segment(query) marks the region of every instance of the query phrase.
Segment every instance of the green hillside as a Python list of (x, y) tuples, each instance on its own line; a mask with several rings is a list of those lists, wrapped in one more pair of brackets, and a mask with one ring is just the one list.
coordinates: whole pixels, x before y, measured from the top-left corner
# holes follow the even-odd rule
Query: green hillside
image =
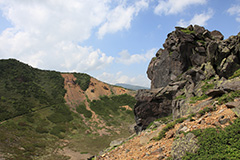
[(38, 110), (47, 107), (55, 107), (64, 105), (65, 101), (64, 100), (64, 96), (65, 92), (64, 87), (64, 80), (61, 76), (59, 72), (51, 71), (44, 71), (33, 68), (14, 59), (8, 60), (0, 60), (0, 95), (1, 99), (0, 104), (1, 108), (0, 109), (0, 121), (1, 121)]
[[(70, 110), (69, 106), (65, 104), (64, 96), (66, 92), (64, 88), (64, 80), (60, 72), (52, 71), (39, 70), (13, 59), (7, 60), (0, 60), (0, 148), (0, 158), (24, 160), (29, 159), (54, 159), (58, 160), (70, 158), (59, 153), (65, 146), (76, 152), (95, 154), (107, 146), (114, 139), (125, 136), (129, 136), (128, 129), (126, 126), (134, 122), (134, 118), (133, 113), (128, 110), (121, 109), (119, 106), (128, 105), (132, 107), (135, 102), (134, 98), (128, 95), (113, 95), (101, 99), (97, 101), (89, 102), (101, 121), (110, 126), (102, 126), (91, 120), (91, 112), (80, 106), (74, 111)], [(90, 75), (74, 73), (79, 77), (77, 83), (84, 87), (85, 91), (88, 87)], [(104, 112), (98, 112), (95, 108), (99, 104), (104, 104)], [(116, 114), (109, 120), (106, 118), (110, 112), (113, 113), (115, 109), (120, 114)], [(102, 129), (106, 130), (110, 135), (100, 135), (97, 131)], [(106, 101), (106, 99), (115, 99), (114, 105), (109, 105), (110, 101)], [(88, 114), (85, 119), (80, 115)], [(116, 123), (120, 118), (121, 122)], [(118, 130), (120, 134), (115, 131)], [(68, 142), (66, 145), (64, 141)], [(108, 107), (110, 107), (108, 113)]]

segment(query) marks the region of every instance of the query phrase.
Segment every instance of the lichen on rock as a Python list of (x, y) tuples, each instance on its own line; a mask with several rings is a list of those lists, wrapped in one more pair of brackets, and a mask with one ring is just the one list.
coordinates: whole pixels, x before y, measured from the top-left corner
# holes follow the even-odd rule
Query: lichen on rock
[(197, 151), (199, 147), (197, 143), (198, 141), (198, 140), (194, 134), (192, 133), (187, 133), (185, 137), (179, 138), (174, 141), (172, 145), (171, 155), (174, 160), (178, 160), (182, 158), (187, 152), (192, 153), (196, 153), (196, 151)]

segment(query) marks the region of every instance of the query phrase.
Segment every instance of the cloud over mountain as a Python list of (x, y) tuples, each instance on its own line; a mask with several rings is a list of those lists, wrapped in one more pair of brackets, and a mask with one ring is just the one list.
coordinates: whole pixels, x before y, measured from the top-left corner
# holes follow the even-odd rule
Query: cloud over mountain
[(150, 61), (152, 57), (154, 57), (155, 54), (157, 50), (156, 48), (153, 48), (149, 50), (144, 54), (131, 54), (127, 51), (129, 50), (124, 50), (119, 53), (117, 53), (121, 56), (115, 59), (118, 63), (122, 63), (128, 65), (135, 63), (139, 63), (147, 61)]
[(159, 15), (166, 14), (164, 15), (177, 14), (183, 12), (185, 9), (193, 5), (202, 5), (207, 3), (207, 0), (176, 0), (159, 0), (158, 3), (159, 4), (155, 7), (154, 12), (155, 14)]
[(129, 28), (133, 19), (139, 12), (141, 10), (148, 7), (148, 0), (140, 0), (131, 5), (121, 1), (113, 7), (111, 0), (96, 0), (80, 1), (76, 0), (62, 1), (57, 0), (45, 1), (24, 1), (12, 0), (14, 1), (2, 0), (0, 4), (4, 16), (11, 22), (12, 26), (4, 30), (0, 36), (0, 44), (1, 58), (13, 57), (28, 63), (36, 67), (69, 71), (77, 70), (80, 71), (89, 71), (99, 69), (111, 63), (114, 58), (101, 51), (100, 49), (89, 46), (84, 46), (80, 44), (87, 40), (92, 36), (94, 31), (97, 31), (98, 37), (102, 38), (106, 34)]
[(240, 5), (237, 5), (233, 6), (226, 11), (231, 15), (236, 15), (237, 16), (236, 19), (237, 22), (240, 22)]
[(182, 19), (179, 21), (178, 21), (177, 25), (179, 26), (186, 27), (191, 24), (195, 25), (193, 24), (195, 24), (199, 25), (204, 26), (208, 23), (206, 22), (213, 17), (214, 13), (212, 9), (210, 9), (206, 12), (204, 12), (200, 14), (195, 14), (191, 20), (187, 21), (186, 21), (183, 19)]

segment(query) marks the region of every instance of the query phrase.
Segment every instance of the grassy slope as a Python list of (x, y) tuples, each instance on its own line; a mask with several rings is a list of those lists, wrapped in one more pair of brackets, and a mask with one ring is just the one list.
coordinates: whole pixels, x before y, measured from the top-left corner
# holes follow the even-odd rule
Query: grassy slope
[[(65, 104), (64, 96), (65, 92), (64, 85), (64, 81), (59, 72), (51, 71), (44, 71), (33, 68), (16, 60), (10, 59), (12, 60), (0, 60), (0, 145), (0, 153), (10, 153), (6, 155), (8, 159), (41, 159), (40, 157), (44, 157), (43, 159), (67, 159), (63, 156), (57, 155), (55, 151), (62, 147), (61, 146), (60, 139), (68, 139), (70, 143), (68, 147), (81, 152), (88, 152), (94, 154), (98, 153), (100, 149), (102, 149), (106, 147), (112, 139), (119, 137), (117, 133), (110, 130), (111, 135), (99, 137), (99, 134), (86, 133), (87, 130), (92, 130), (83, 122), (83, 118), (77, 113), (72, 113)], [(133, 123), (133, 115), (128, 111), (124, 111), (120, 114), (115, 116), (110, 124), (114, 127), (125, 126), (123, 125)], [(123, 94), (124, 101), (115, 103), (116, 105), (111, 109), (124, 110), (119, 108), (120, 105), (126, 105), (129, 103), (128, 98), (132, 102), (132, 97)], [(127, 128), (125, 127), (119, 129), (126, 134), (121, 135), (123, 136), (128, 136)], [(86, 84), (88, 77), (84, 75), (83, 84)], [(121, 99), (121, 96), (114, 96), (110, 99)], [(107, 107), (112, 106), (106, 104), (109, 103), (103, 100)], [(108, 116), (103, 114), (101, 120)], [(86, 120), (90, 122), (90, 115)], [(122, 119), (121, 123), (115, 123), (121, 119)], [(103, 102), (99, 101), (100, 105)]]
[(15, 117), (23, 114), (30, 113), (39, 109), (47, 107), (51, 107), (55, 105), (63, 104), (65, 103), (63, 97), (65, 92), (63, 84), (64, 80), (58, 72), (48, 71), (42, 71), (31, 67), (22, 63), (21, 63), (16, 60), (1, 60), (0, 65), (1, 70), (0, 71), (0, 99), (1, 97), (0, 106), (1, 106), (0, 111), (0, 121)]

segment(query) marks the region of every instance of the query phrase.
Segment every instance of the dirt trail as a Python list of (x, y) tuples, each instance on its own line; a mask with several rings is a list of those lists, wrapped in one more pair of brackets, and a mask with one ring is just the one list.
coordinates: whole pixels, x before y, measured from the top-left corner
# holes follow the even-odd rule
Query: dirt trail
[[(158, 134), (162, 129), (165, 125), (160, 126), (154, 131), (151, 130), (142, 132), (141, 134), (128, 141), (122, 145), (107, 153), (99, 157), (98, 156), (98, 160), (110, 160), (114, 159), (123, 160), (130, 160), (132, 159), (137, 160), (137, 159), (141, 160), (145, 159), (148, 160), (152, 160), (163, 159), (163, 157), (169, 157), (171, 153), (172, 144), (176, 136), (183, 137), (183, 133), (178, 135), (175, 134), (181, 128), (185, 127), (186, 131), (191, 131), (197, 129), (202, 129), (219, 126), (223, 128), (230, 124), (229, 122), (234, 120), (236, 118), (236, 114), (230, 109), (225, 106), (227, 105), (220, 105), (222, 106), (217, 106), (217, 110), (199, 117), (197, 116), (193, 117), (194, 121), (187, 120), (180, 124), (176, 124), (174, 128), (166, 132), (166, 137), (158, 141), (153, 141), (155, 140), (150, 141), (150, 139), (158, 135)], [(229, 118), (230, 121), (224, 124), (219, 124), (219, 117)]]

